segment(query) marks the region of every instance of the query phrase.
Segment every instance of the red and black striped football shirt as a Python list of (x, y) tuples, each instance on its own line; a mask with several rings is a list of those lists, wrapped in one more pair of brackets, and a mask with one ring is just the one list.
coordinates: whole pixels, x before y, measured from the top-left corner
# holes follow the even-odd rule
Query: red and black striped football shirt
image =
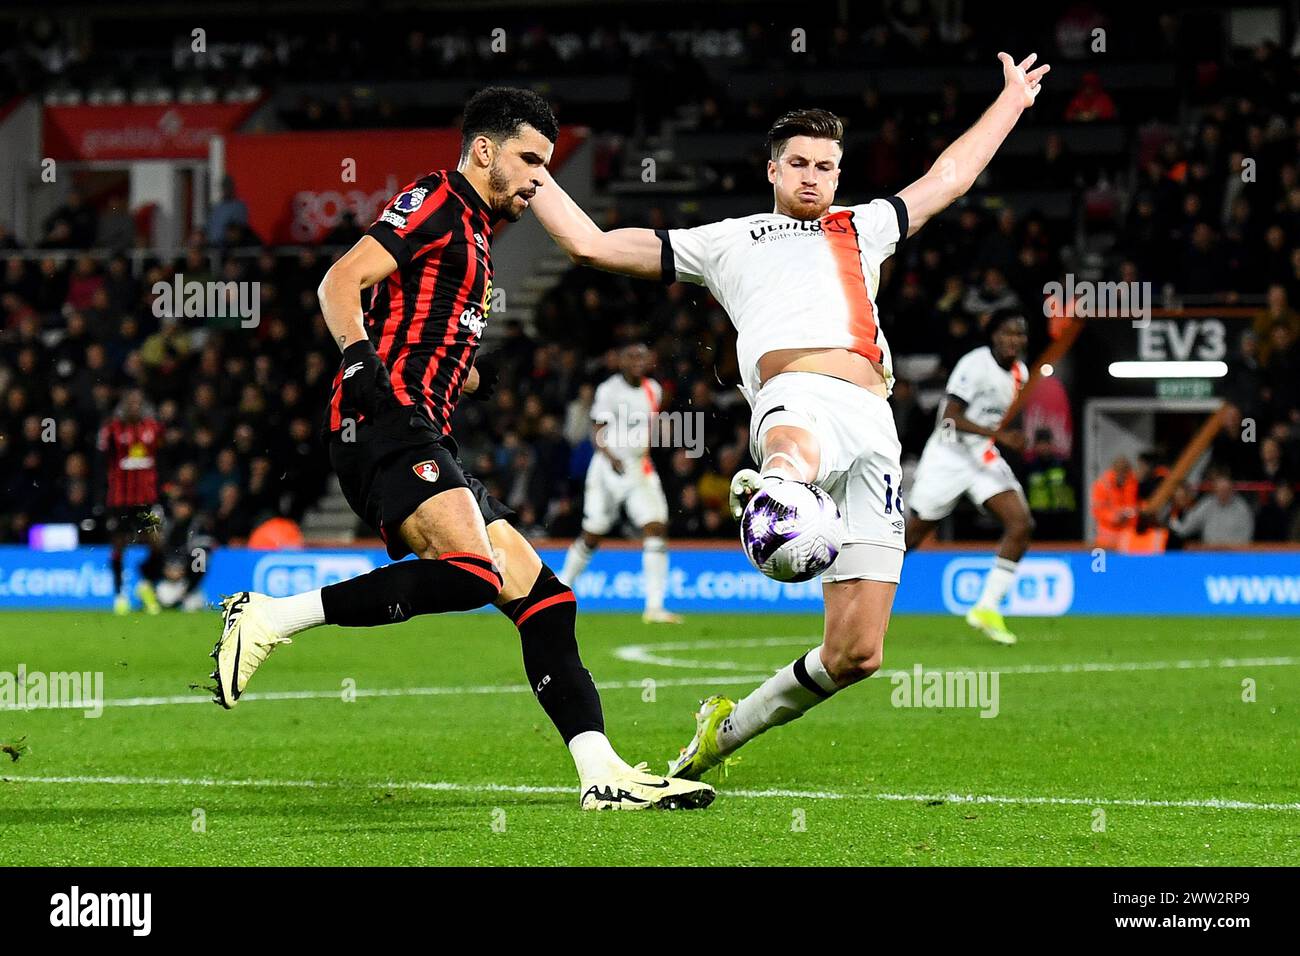
[[(460, 171), (438, 170), (411, 183), (391, 199), (367, 234), (382, 244), (399, 268), (375, 287), (365, 318), (366, 331), (389, 372), (395, 395), (402, 405), (421, 406), (442, 434), (448, 434), (452, 415), (486, 324), (491, 293), (491, 209)], [(329, 431), (339, 431), (345, 419), (362, 417), (343, 400), (341, 371), (335, 376), (329, 416)]]
[(106, 455), (108, 482), (106, 505), (111, 509), (123, 509), (154, 505), (159, 500), (158, 487), (157, 455), (163, 431), (159, 422), (146, 418), (133, 422), (113, 417), (102, 427), (98, 439), (98, 449)]

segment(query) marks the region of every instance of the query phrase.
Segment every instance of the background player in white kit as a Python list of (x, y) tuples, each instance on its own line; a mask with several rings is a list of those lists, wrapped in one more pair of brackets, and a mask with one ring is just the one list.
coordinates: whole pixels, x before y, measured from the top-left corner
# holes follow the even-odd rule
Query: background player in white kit
[(939, 156), (932, 170), (894, 196), (847, 208), (831, 206), (840, 176), (842, 123), (826, 110), (803, 110), (785, 114), (769, 132), (768, 180), (773, 184), (775, 211), (683, 230), (616, 229), (605, 233), (545, 173), (532, 204), (539, 221), (575, 262), (643, 278), (705, 284), (734, 322), (744, 392), (752, 407), (751, 450), (763, 470), (738, 472), (731, 485), (737, 508), (765, 482), (799, 481), (819, 484), (834, 498), (845, 524), (845, 545), (823, 579), (825, 618), (823, 642), (784, 667), (738, 703), (718, 695), (701, 702), (694, 739), (670, 765), (669, 774), (696, 779), (753, 737), (796, 718), (845, 687), (871, 676), (881, 665), (884, 638), (905, 550), (899, 445), (887, 397), (892, 377), (889, 352), (876, 320), (874, 298), (882, 262), (907, 237), (969, 189), (1039, 91), (1047, 65), (1031, 70), (1035, 54), (1018, 64), (1001, 52), (1004, 87), (990, 109)]
[(944, 401), (940, 405), (935, 429), (925, 446), (908, 498), (911, 511), (906, 528), (906, 545), (909, 550), (920, 545), (939, 522), (950, 514), (963, 494), (998, 518), (1004, 528), (993, 566), (986, 578), (980, 597), (965, 621), (999, 643), (1014, 644), (1016, 639), (1006, 626), (998, 607), (1014, 580), (1018, 562), (1028, 548), (1033, 524), (1022, 488), (997, 445), (1016, 451), (1024, 450), (1024, 434), (1003, 427), (1003, 420), (1029, 373), (1020, 356), (1028, 341), (1026, 320), (1018, 313), (1006, 311), (993, 315), (988, 330), (991, 345), (974, 349), (957, 362), (947, 383)]
[(646, 374), (651, 359), (647, 346), (638, 343), (625, 346), (619, 354), (620, 370), (597, 387), (591, 410), (595, 451), (586, 475), (581, 536), (570, 546), (559, 578), (570, 588), (589, 564), (601, 538), (610, 532), (622, 511), (642, 531), (642, 563), (645, 594), (643, 620), (648, 623), (681, 623), (681, 617), (664, 609), (669, 560), (666, 542), (668, 506), (659, 477), (648, 454), (662, 400), (662, 386)]

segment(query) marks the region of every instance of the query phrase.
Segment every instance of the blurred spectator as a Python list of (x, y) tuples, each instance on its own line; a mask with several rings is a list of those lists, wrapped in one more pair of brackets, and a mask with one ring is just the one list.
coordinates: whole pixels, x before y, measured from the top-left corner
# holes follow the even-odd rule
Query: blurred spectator
[(1171, 520), (1169, 528), (1184, 539), (1199, 537), (1202, 543), (1208, 546), (1237, 546), (1250, 544), (1254, 536), (1255, 518), (1250, 506), (1234, 491), (1230, 475), (1220, 472), (1212, 480), (1212, 492), (1200, 498), (1184, 516)]
[(1283, 484), (1276, 487), (1257, 515), (1255, 527), (1255, 540), (1262, 542), (1300, 541), (1300, 510), (1296, 506), (1295, 493), (1290, 485)]
[(1100, 75), (1092, 70), (1083, 75), (1080, 87), (1071, 100), (1065, 112), (1065, 119), (1070, 122), (1092, 122), (1096, 121), (1109, 122), (1117, 118), (1117, 111), (1114, 101), (1102, 87)]
[(108, 200), (107, 209), (99, 219), (95, 245), (100, 248), (116, 251), (131, 249), (135, 243), (135, 224), (126, 206), (126, 200), (118, 195)]
[(1055, 451), (1051, 429), (1040, 429), (1035, 432), (1033, 444), (1026, 455), (1029, 465), (1025, 489), (1027, 500), (1036, 524), (1036, 535), (1043, 540), (1063, 540), (1077, 536), (1076, 518), (1077, 508), (1076, 494), (1070, 479), (1069, 462)]
[(1259, 345), (1258, 356), (1260, 361), (1267, 364), (1274, 348), (1272, 329), (1279, 324), (1285, 325), (1290, 331), (1290, 338), (1293, 342), (1300, 337), (1300, 314), (1290, 304), (1286, 287), (1280, 283), (1274, 283), (1267, 289), (1267, 304), (1257, 312), (1252, 322), (1252, 327)]
[(97, 231), (97, 214), (94, 208), (87, 204), (79, 190), (73, 189), (66, 194), (64, 201), (46, 220), (44, 225), (45, 237), (42, 245), (46, 248), (64, 248), (85, 249), (93, 246)]
[(248, 227), (248, 209), (244, 201), (238, 198), (233, 178), (227, 175), (222, 181), (221, 190), (221, 199), (209, 210), (206, 232), (209, 244), (219, 248), (228, 244), (230, 238), (241, 234), (241, 227)]
[(1020, 307), (1019, 297), (1009, 286), (1003, 272), (997, 268), (989, 268), (984, 271), (981, 285), (968, 289), (962, 304), (963, 308), (970, 317), (978, 319), (1002, 310), (1014, 310)]
[(1102, 474), (1095, 482), (1092, 489), (1092, 512), (1097, 527), (1095, 544), (1103, 548), (1118, 548), (1121, 536), (1124, 532), (1136, 529), (1138, 514), (1138, 483), (1128, 457), (1118, 456), (1114, 461), (1111, 468)]

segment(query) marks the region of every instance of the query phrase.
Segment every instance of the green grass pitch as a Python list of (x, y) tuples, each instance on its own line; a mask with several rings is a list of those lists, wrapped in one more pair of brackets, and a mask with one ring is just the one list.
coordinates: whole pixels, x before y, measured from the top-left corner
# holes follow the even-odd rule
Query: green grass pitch
[[(898, 616), (887, 638), (885, 672), (749, 745), (708, 810), (688, 813), (580, 813), (569, 756), (524, 684), (517, 635), (497, 614), (426, 617), (395, 627), (360, 631), (320, 628), (277, 651), (249, 688), (261, 696), (225, 713), (186, 685), (206, 682), (217, 614), (114, 617), (87, 613), (0, 614), (0, 672), (103, 671), (106, 708), (96, 720), (71, 710), (0, 711), (0, 746), (26, 738), (18, 761), (0, 755), (0, 865), (118, 864), (641, 865), (1294, 864), (1300, 857), (1300, 660), (1294, 620), (1086, 618), (1016, 620), (1022, 643), (1007, 649), (980, 639), (955, 617)], [(691, 736), (694, 704), (713, 689), (737, 696), (819, 638), (820, 619), (808, 616), (695, 615), (682, 627), (645, 626), (634, 616), (583, 614), (578, 622), (585, 661), (601, 685), (609, 734), (622, 755), (659, 769)], [(999, 671), (998, 716), (983, 719), (975, 709), (894, 707), (890, 671), (924, 668)]]

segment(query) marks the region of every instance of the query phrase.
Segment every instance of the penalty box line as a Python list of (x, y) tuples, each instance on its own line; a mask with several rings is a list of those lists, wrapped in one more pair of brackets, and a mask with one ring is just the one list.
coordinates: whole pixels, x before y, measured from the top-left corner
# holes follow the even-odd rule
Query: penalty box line
[[(1220, 798), (1187, 799), (1103, 798), (942, 793), (911, 794), (897, 793), (776, 789), (723, 789), (721, 796), (742, 799), (787, 799), (852, 800), (913, 803), (941, 803), (959, 805), (1055, 806), (1102, 806), (1159, 809), (1198, 809), (1279, 812), (1300, 812), (1300, 802), (1287, 803), (1257, 802)], [(21, 783), (55, 785), (101, 785), (105, 786), (339, 790), (399, 790), (480, 794), (547, 795), (576, 793), (577, 786), (544, 786), (485, 783), (473, 784), (438, 781), (389, 781), (369, 783), (318, 780), (103, 776), (40, 776), (12, 775), (0, 777), (0, 783)]]

